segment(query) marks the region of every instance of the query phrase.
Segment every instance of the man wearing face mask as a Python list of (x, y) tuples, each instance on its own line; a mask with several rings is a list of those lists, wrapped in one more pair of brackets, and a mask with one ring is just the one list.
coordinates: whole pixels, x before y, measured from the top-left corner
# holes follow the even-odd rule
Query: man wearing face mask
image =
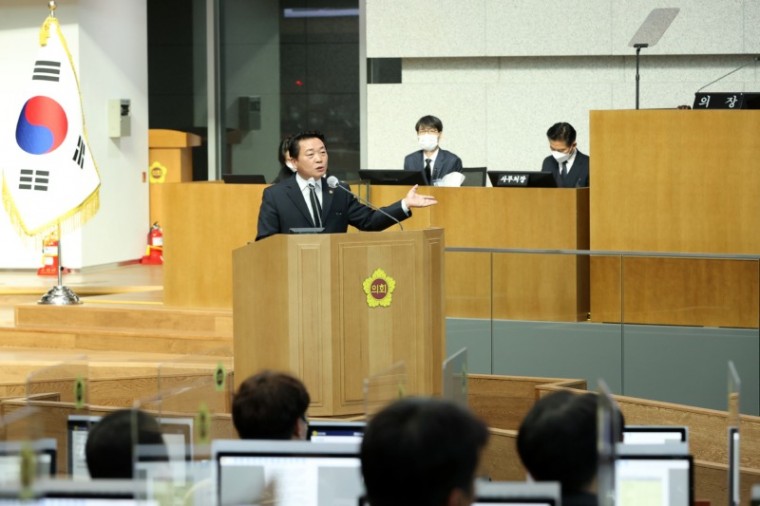
[(420, 150), (406, 156), (404, 162), (404, 170), (422, 172), (427, 185), (432, 185), (451, 173), (462, 171), (462, 160), (453, 153), (439, 148), (439, 143), (443, 128), (441, 120), (435, 116), (427, 115), (419, 119), (415, 127), (417, 133)]
[(589, 172), (590, 160), (588, 156), (578, 151), (576, 140), (576, 132), (571, 124), (564, 122), (553, 124), (548, 130), (547, 134), (551, 155), (544, 159), (541, 172), (549, 172), (553, 174), (558, 187), (568, 188), (589, 187)]

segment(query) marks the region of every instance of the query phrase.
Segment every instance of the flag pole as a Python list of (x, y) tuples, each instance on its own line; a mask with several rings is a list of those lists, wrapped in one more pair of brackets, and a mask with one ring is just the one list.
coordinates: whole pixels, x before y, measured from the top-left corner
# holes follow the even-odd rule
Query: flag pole
[(58, 262), (57, 285), (47, 292), (37, 303), (41, 305), (78, 305), (82, 303), (77, 295), (67, 287), (63, 285), (62, 279), (64, 268), (62, 258), (62, 240), (60, 222), (57, 224), (58, 242), (57, 248)]

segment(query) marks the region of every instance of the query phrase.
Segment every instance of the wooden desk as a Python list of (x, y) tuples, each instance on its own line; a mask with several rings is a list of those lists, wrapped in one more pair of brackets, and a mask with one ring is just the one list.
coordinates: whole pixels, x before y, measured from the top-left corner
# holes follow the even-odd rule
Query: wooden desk
[[(651, 110), (647, 111), (591, 111), (591, 146), (594, 154), (593, 185), (591, 189), (591, 250), (760, 255), (760, 172), (756, 169), (760, 154), (760, 111), (730, 111)], [(739, 260), (594, 257), (591, 266), (591, 316), (594, 321), (663, 324), (744, 327), (756, 328), (760, 319), (760, 271), (757, 260)]]

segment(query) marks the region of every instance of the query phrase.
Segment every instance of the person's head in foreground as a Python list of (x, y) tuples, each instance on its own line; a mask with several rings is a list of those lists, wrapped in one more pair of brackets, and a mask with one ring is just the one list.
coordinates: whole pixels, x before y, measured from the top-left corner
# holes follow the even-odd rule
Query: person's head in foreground
[(308, 425), (306, 414), (310, 401), (310, 397), (304, 384), (298, 378), (283, 372), (264, 370), (246, 379), (239, 387), (233, 399), (232, 412), (232, 420), (240, 438), (245, 439), (306, 440), (308, 432)]
[[(533, 479), (537, 481), (555, 481), (560, 483), (563, 496), (596, 493), (596, 477), (598, 462), (597, 439), (597, 417), (598, 395), (591, 393), (577, 394), (567, 391), (558, 391), (541, 398), (526, 415), (519, 429), (517, 441), (517, 449), (523, 464)], [(622, 415), (618, 414), (619, 432), (623, 426)]]
[(410, 397), (398, 401), (386, 407), (371, 419), (366, 428), (361, 447), (362, 472), (370, 506), (455, 506), (472, 504), (474, 494), (474, 480), (481, 453), (488, 440), (487, 426), (467, 409), (452, 402), (439, 399)]
[(133, 449), (135, 445), (159, 445), (167, 456), (161, 460), (168, 460), (168, 454), (165, 450), (165, 445), (160, 424), (153, 416), (138, 410), (123, 409), (109, 414), (102, 418), (88, 433), (85, 449), (86, 460), (89, 473), (92, 478), (129, 479), (133, 477), (134, 465)]

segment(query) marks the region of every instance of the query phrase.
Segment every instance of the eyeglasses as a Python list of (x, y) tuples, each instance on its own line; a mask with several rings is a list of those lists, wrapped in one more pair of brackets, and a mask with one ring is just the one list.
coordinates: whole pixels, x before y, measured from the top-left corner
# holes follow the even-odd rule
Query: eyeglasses
[(438, 134), (439, 132), (439, 130), (434, 128), (423, 128), (419, 130), (418, 129), (418, 134)]

